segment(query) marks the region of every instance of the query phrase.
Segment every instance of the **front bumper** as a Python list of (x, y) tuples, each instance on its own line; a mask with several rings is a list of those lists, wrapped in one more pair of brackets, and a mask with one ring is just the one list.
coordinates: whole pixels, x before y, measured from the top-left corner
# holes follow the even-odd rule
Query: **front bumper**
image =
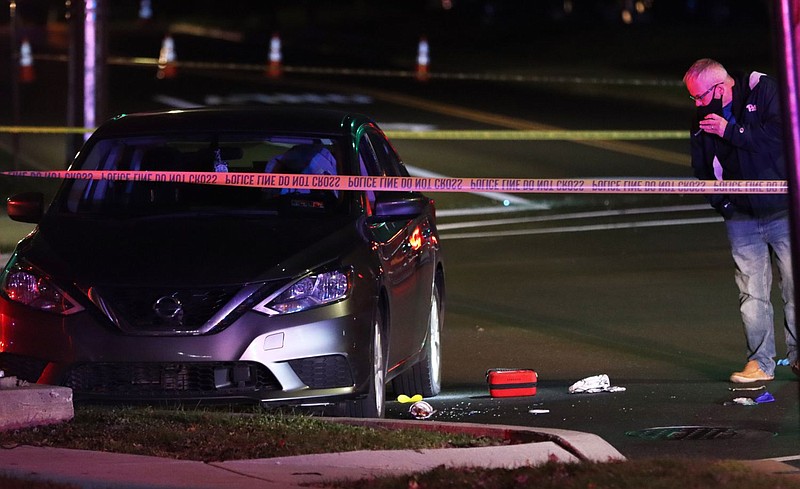
[(125, 335), (91, 311), (66, 317), (57, 316), (32, 310), (0, 298), (0, 370), (27, 381), (71, 387), (76, 399), (134, 401), (190, 401), (203, 400), (226, 401), (245, 400), (285, 404), (321, 404), (359, 396), (366, 386), (371, 364), (370, 349), (374, 304), (371, 299), (358, 300), (352, 297), (338, 303), (299, 313), (270, 317), (250, 311), (219, 333), (196, 336), (137, 336)]

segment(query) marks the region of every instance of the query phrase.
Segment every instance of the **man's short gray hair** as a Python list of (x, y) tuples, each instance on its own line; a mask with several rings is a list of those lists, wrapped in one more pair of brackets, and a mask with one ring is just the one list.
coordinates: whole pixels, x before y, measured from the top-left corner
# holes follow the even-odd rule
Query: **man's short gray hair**
[(683, 78), (684, 85), (691, 79), (697, 79), (701, 77), (710, 75), (715, 79), (721, 80), (727, 78), (728, 74), (727, 71), (722, 64), (715, 60), (708, 58), (704, 58), (696, 61), (687, 71)]

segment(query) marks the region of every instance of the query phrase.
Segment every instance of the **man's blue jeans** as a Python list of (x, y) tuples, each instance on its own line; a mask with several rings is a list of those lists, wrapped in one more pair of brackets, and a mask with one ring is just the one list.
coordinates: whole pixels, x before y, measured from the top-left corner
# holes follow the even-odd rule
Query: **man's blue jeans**
[(735, 279), (740, 292), (740, 308), (747, 344), (748, 360), (755, 360), (766, 374), (774, 376), (776, 351), (772, 304), (770, 298), (772, 286), (772, 261), (773, 257), (778, 269), (785, 316), (784, 326), (787, 348), (787, 359), (792, 363), (797, 361), (797, 333), (795, 319), (794, 288), (788, 214), (784, 212), (766, 218), (757, 218), (737, 214), (725, 222), (736, 268)]

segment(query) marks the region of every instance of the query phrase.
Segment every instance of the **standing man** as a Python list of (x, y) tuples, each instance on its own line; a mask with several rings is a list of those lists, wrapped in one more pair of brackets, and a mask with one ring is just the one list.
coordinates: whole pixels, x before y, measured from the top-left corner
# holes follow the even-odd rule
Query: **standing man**
[[(788, 175), (784, 158), (781, 107), (777, 82), (763, 73), (731, 74), (718, 62), (711, 59), (700, 59), (693, 64), (685, 74), (683, 81), (697, 109), (697, 121), (691, 132), (691, 152), (694, 175), (700, 180), (786, 180)], [(742, 371), (730, 375), (730, 382), (747, 383), (772, 380), (774, 376), (776, 351), (771, 296), (773, 258), (778, 268), (784, 309), (787, 356), (793, 371), (799, 375), (793, 282), (788, 214), (789, 201), (787, 194), (712, 194), (709, 198), (711, 204), (724, 218), (736, 268), (735, 280), (739, 290), (740, 310), (745, 332), (748, 360)]]

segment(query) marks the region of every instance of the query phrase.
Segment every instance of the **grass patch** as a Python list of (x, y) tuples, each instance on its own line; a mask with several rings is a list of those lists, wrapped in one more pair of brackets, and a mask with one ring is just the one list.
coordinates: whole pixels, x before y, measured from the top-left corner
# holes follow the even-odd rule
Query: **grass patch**
[(216, 461), (265, 458), (346, 451), (469, 447), (495, 445), (504, 441), (496, 439), (413, 429), (403, 430), (391, 430), (380, 428), (352, 426), (303, 415), (263, 413), (236, 413), (205, 410), (201, 411), (156, 409), (151, 407), (91, 407), (76, 407), (75, 417), (69, 422), (48, 426), (0, 432), (0, 444), (5, 447), (19, 444), (123, 453), (202, 461)]
[(565, 489), (599, 489), (603, 488), (626, 489), (701, 489), (722, 487), (726, 489), (779, 488), (800, 488), (800, 480), (787, 477), (766, 475), (750, 469), (740, 462), (679, 459), (644, 459), (605, 463), (577, 463), (567, 464), (552, 462), (539, 466), (512, 470), (496, 469), (448, 469), (441, 467), (425, 473), (408, 476), (389, 477), (367, 480), (342, 482), (334, 487), (381, 489), (443, 489), (466, 488), (502, 489), (510, 488)]
[[(13, 221), (4, 213), (0, 211), (0, 251), (3, 255), (9, 255), (14, 249), (17, 243), (34, 229), (35, 225), (31, 224), (21, 223)], [(7, 256), (3, 258), (8, 258)], [(0, 266), (4, 264), (3, 262)]]

